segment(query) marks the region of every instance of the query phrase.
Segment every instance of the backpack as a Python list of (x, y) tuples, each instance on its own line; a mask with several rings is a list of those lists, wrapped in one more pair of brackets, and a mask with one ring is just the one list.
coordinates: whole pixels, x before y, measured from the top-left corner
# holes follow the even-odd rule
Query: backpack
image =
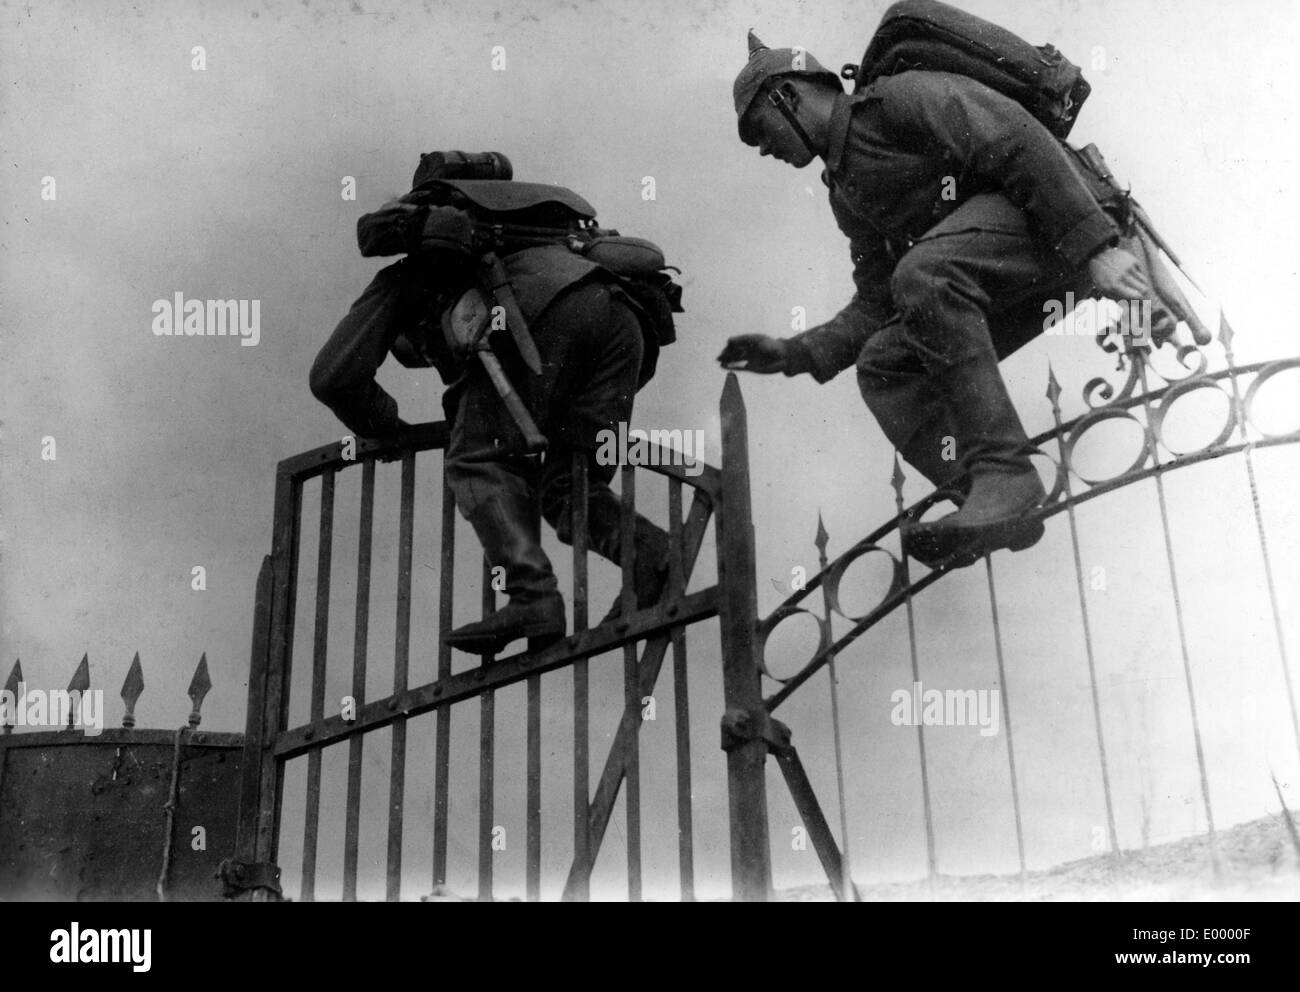
[[(594, 208), (576, 192), (561, 186), (514, 181), (509, 160), (498, 153), (435, 152), (422, 155), (411, 192), (400, 198), (405, 204), (453, 209), (459, 218), (449, 226), (463, 253), (480, 256), (489, 251), (503, 257), (527, 248), (559, 244), (608, 271), (646, 315), (657, 346), (676, 341), (674, 314), (683, 312), (681, 301), (682, 288), (672, 278), (681, 271), (667, 264), (661, 249), (649, 240), (622, 236), (618, 231), (598, 227)], [(386, 232), (371, 218), (361, 245), (363, 254), (386, 254), (409, 250), (412, 216), (394, 212), (391, 232)]]
[(1066, 139), (1091, 89), (1079, 69), (1051, 45), (1033, 46), (1010, 31), (937, 0), (901, 0), (887, 9), (859, 65), (845, 64), (840, 75), (854, 82), (855, 95), (878, 79), (911, 70), (946, 72), (971, 77), (1021, 104), (1058, 139)]

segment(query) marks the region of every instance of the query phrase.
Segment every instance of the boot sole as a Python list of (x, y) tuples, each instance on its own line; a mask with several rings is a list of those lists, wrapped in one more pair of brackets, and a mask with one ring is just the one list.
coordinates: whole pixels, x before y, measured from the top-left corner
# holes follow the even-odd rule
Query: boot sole
[(963, 533), (959, 531), (924, 529), (924, 525), (913, 529), (905, 538), (908, 555), (932, 568), (953, 558), (957, 567), (966, 567), (993, 551), (1005, 549), (1016, 552), (1032, 547), (1044, 536), (1045, 530), (1042, 520), (1015, 518), (1008, 521), (992, 524)]
[(521, 638), (527, 638), (530, 652), (549, 646), (565, 637), (565, 629), (543, 624), (532, 624), (503, 634), (491, 635), (458, 635), (453, 631), (444, 636), (443, 641), (451, 647), (468, 653), (481, 655), (498, 653), (512, 642)]

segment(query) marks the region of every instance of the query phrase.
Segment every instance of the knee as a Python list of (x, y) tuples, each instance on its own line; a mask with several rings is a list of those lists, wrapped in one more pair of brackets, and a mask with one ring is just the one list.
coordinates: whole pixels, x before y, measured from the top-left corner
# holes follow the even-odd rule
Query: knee
[(926, 242), (914, 246), (898, 263), (891, 276), (891, 293), (896, 307), (901, 311), (906, 312), (927, 306), (938, 290), (951, 275), (951, 260), (947, 253)]
[(338, 390), (337, 376), (327, 356), (326, 352), (322, 351), (317, 356), (312, 365), (309, 375), (309, 387), (312, 394), (317, 400), (327, 404), (335, 395)]

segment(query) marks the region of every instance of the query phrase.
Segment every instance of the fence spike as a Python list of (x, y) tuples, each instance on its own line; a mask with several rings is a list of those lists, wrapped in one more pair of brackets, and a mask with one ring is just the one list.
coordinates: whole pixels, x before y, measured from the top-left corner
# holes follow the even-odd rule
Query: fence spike
[(5, 684), (5, 691), (11, 694), (15, 712), (7, 715), (9, 717), (4, 721), (3, 734), (7, 735), (12, 733), (14, 724), (11, 720), (16, 721), (16, 708), (21, 698), (20, 688), (23, 682), (23, 677), (20, 659), (17, 659)]
[(188, 694), (193, 704), (193, 709), (189, 717), (188, 723), (191, 728), (198, 726), (201, 720), (200, 710), (204, 699), (212, 685), (209, 675), (205, 651), (201, 657), (189, 687)]
[(1055, 375), (1054, 370), (1050, 362), (1048, 364), (1048, 382), (1046, 394), (1050, 401), (1054, 411), (1059, 411), (1059, 397), (1062, 391)]
[(891, 477), (891, 485), (895, 491), (896, 503), (901, 509), (903, 488), (905, 481), (905, 475), (902, 470), (897, 450), (893, 452), (893, 471)]
[(815, 545), (818, 549), (820, 558), (825, 558), (825, 551), (829, 538), (828, 534), (824, 526), (823, 519), (819, 509), (818, 518), (818, 524), (815, 539)]
[[(88, 653), (84, 653), (82, 658), (68, 686), (68, 692), (78, 692), (78, 697), (89, 689), (90, 683), (88, 660)], [(67, 729), (72, 730), (75, 725), (76, 706), (69, 705)]]
[(1226, 317), (1226, 313), (1221, 308), (1220, 315), (1219, 340), (1225, 350), (1229, 365), (1233, 364), (1233, 357), (1232, 344), (1235, 334)]
[(136, 652), (121, 689), (121, 697), (125, 704), (125, 710), (122, 721), (122, 726), (126, 728), (133, 728), (135, 724), (134, 710), (137, 702), (144, 690), (145, 686), (139, 654)]

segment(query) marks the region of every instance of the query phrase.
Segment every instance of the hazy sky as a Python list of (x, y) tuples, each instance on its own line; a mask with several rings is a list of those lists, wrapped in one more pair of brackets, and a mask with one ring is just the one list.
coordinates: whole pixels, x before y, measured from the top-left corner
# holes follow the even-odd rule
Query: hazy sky
[[(608, 3), (299, 3), (2, 3), (0, 322), (4, 351), (0, 509), (0, 679), (19, 656), (31, 685), (63, 686), (84, 651), (119, 720), (118, 689), (135, 650), (146, 667), (140, 726), (175, 727), (187, 712), (184, 689), (203, 650), (213, 671), (204, 727), (242, 731), (254, 578), (270, 543), (274, 470), (278, 459), (338, 438), (343, 430), (307, 391), (307, 371), (320, 345), (378, 266), (355, 252), (355, 218), (406, 187), (420, 152), (441, 148), (504, 150), (520, 178), (569, 184), (596, 206), (603, 224), (656, 240), (684, 273), (686, 315), (635, 411), (640, 426), (705, 430), (708, 461), (718, 462), (719, 349), (731, 333), (790, 334), (792, 307), (826, 320), (851, 296), (847, 244), (835, 228), (815, 166), (798, 173), (738, 143), (729, 92), (752, 25), (771, 46), (801, 44), (832, 68), (859, 58), (885, 2)], [(1234, 322), (1240, 362), (1296, 354), (1297, 271), (1297, 6), (1288, 0), (1149, 2), (968, 0), (965, 6), (1083, 63), (1095, 90), (1071, 139), (1096, 143)], [(1179, 472), (1166, 482), (1218, 825), (1270, 811), (1269, 766), (1295, 789), (1297, 764), (1240, 458)], [(1204, 829), (1155, 491), (1149, 482), (1080, 510), (1085, 569), (1105, 568), (1106, 589), (1089, 591), (1121, 842), (1166, 838)], [(1039, 547), (995, 564), (1029, 857), (1035, 867), (1086, 855), (1103, 817), (1067, 521), (1057, 516)], [(794, 566), (813, 568), (817, 512), (824, 514), (834, 555), (893, 513), (889, 449), (847, 372), (831, 383), (747, 376), (761, 612), (779, 603)], [(841, 663), (856, 874), (864, 881), (917, 876), (924, 868), (914, 732), (889, 723), (889, 693), (912, 682), (901, 614), (857, 643)], [(950, 873), (1015, 869), (1004, 737), (945, 727), (929, 737), (940, 867)], [(970, 568), (917, 602), (922, 680), (934, 688), (995, 686), (985, 575)], [(725, 892), (727, 873), (716, 624), (691, 634), (700, 887)], [(1044, 393), (1049, 359), (1062, 383), (1066, 416), (1082, 411), (1082, 383), (1114, 366), (1086, 337), (1035, 341), (1003, 366), (1031, 434), (1052, 424)], [(647, 892), (674, 895), (670, 683), (663, 682), (660, 723), (647, 728)], [(568, 675), (547, 679), (547, 895), (555, 893), (568, 859)], [(180, 291), (188, 298), (260, 300), (260, 341), (154, 336), (151, 305)], [(1256, 457), (1283, 604), (1297, 601), (1295, 452), (1275, 448)], [(824, 675), (782, 708), (831, 820), (836, 818)], [(477, 705), (458, 712), (453, 887), (473, 892)], [(498, 701), (499, 807), (510, 837), (523, 839), (517, 691)], [(353, 523), (339, 524), (330, 688), (348, 682)], [(815, 855), (790, 849), (795, 815), (773, 771), (771, 825), (778, 884), (816, 880)], [(439, 418), (437, 380), (388, 363), (380, 377), (412, 422)], [(600, 762), (620, 691), (617, 655), (593, 663), (593, 760)], [(434, 474), (421, 475), (417, 594), (436, 590)], [(597, 892), (620, 894), (621, 827), (612, 825)], [(366, 825), (367, 893), (382, 885), (382, 815)], [(372, 653), (391, 645), (392, 588), (375, 592)], [(437, 653), (429, 619), (417, 617), (412, 683)], [(411, 835), (427, 809), (426, 766), (411, 761)], [(510, 845), (498, 864), (504, 890), (521, 887), (522, 843)], [(410, 842), (408, 892), (427, 891), (427, 851)], [(387, 781), (387, 736), (367, 751), (368, 782)], [(381, 473), (380, 520), (391, 520), (397, 491), (391, 467)], [(327, 825), (321, 878), (337, 877), (338, 830)], [(301, 603), (310, 603), (315, 549), (306, 537)], [(393, 573), (392, 539), (378, 537), (376, 575)], [(282, 864), (296, 856), (291, 782)], [(310, 610), (299, 609), (298, 660), (310, 649)], [(326, 791), (337, 800), (340, 762), (329, 756)], [(206, 568), (207, 591), (191, 589), (193, 567)], [(346, 176), (356, 178), (357, 200), (339, 195)], [(42, 460), (43, 438), (55, 438), (57, 460)], [(1300, 651), (1300, 628), (1289, 618), (1289, 645)], [(356, 502), (340, 482), (340, 514)]]

